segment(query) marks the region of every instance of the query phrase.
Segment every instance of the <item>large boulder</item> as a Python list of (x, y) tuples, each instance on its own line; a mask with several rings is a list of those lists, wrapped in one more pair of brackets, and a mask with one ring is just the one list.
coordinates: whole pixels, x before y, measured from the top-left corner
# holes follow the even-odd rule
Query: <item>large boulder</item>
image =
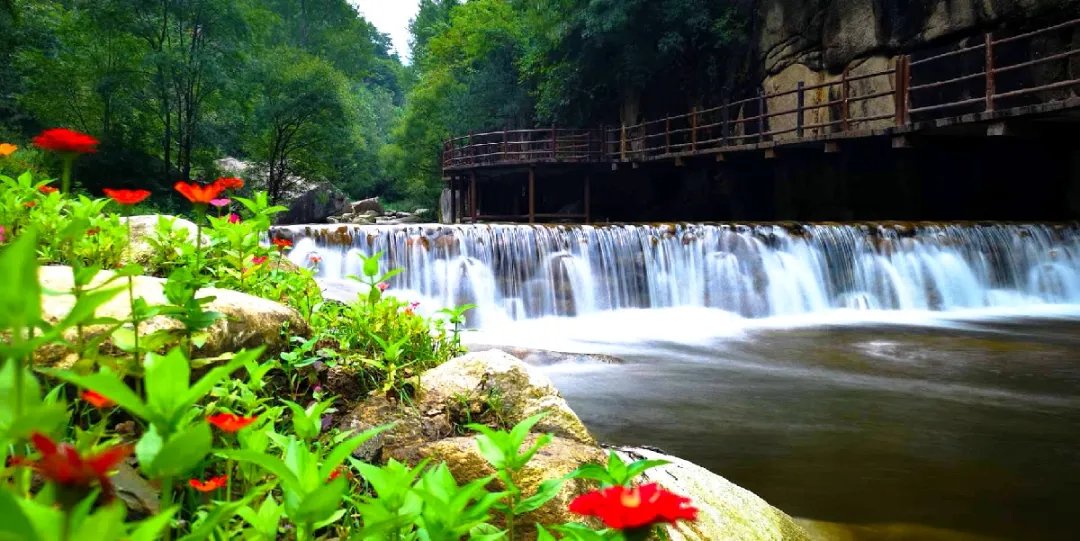
[[(199, 298), (214, 297), (205, 309), (225, 314), (225, 318), (217, 321), (209, 328), (206, 343), (192, 352), (195, 358), (211, 358), (230, 352), (266, 345), (271, 352), (283, 350), (288, 347), (288, 337), (282, 335), (283, 325), (287, 324), (291, 334), (301, 336), (310, 334), (310, 326), (294, 309), (272, 301), (235, 291), (215, 288), (205, 288), (199, 292)], [(74, 296), (70, 292), (73, 287), (71, 268), (64, 266), (46, 266), (39, 269), (39, 280), (43, 289), (50, 293), (42, 297), (43, 318), (50, 323), (56, 323), (68, 315), (75, 303)], [(168, 304), (163, 291), (164, 279), (137, 275), (133, 280), (135, 297), (144, 299), (150, 306)], [(122, 292), (96, 310), (96, 317), (123, 321), (131, 317), (127, 292)], [(64, 347), (55, 346), (43, 349), (35, 354), (35, 361), (45, 366), (70, 366), (75, 360)], [(157, 316), (140, 325), (140, 332), (145, 335), (163, 329), (179, 331), (183, 327), (179, 321), (163, 316)], [(84, 328), (84, 335), (87, 340), (109, 329), (104, 324)], [(104, 282), (114, 275), (105, 270), (98, 275), (91, 287)], [(116, 349), (107, 338), (102, 346), (105, 351)], [(68, 331), (67, 339), (75, 340), (75, 329)], [(126, 280), (118, 280), (113, 283), (118, 287), (126, 285)]]
[(655, 482), (675, 493), (690, 498), (699, 511), (697, 520), (692, 522), (681, 522), (668, 528), (669, 538), (673, 541), (708, 541), (726, 539), (746, 541), (810, 541), (810, 537), (791, 517), (771, 506), (758, 496), (703, 468), (687, 461), (651, 450), (638, 448), (621, 448), (617, 452), (624, 461), (631, 462), (644, 459), (667, 461), (671, 464), (649, 470), (640, 477), (642, 483)]
[(355, 214), (360, 214), (371, 213), (374, 215), (381, 215), (386, 212), (384, 207), (381, 203), (379, 197), (375, 197), (353, 202), (350, 205), (351, 212)]
[[(198, 230), (196, 224), (186, 219), (169, 215), (141, 215), (120, 219), (131, 224), (131, 243), (123, 258), (125, 262), (147, 265), (157, 256), (162, 256), (151, 241), (157, 234), (159, 223), (168, 225), (170, 230), (174, 236), (194, 242)], [(203, 239), (205, 244), (210, 241), (204, 234)]]
[(348, 208), (349, 198), (344, 192), (330, 184), (326, 183), (316, 186), (292, 200), (288, 205), (288, 211), (279, 215), (278, 221), (280, 225), (327, 223), (328, 218), (340, 214)]
[(415, 462), (424, 456), (421, 448), (426, 444), (467, 432), (463, 425), (474, 422), (509, 427), (542, 411), (548, 415), (532, 429), (538, 433), (551, 433), (561, 438), (587, 445), (595, 445), (595, 439), (568, 405), (548, 378), (523, 362), (501, 351), (492, 350), (464, 355), (420, 375), (418, 389), (411, 406), (404, 406), (385, 396), (372, 395), (359, 402), (344, 418), (340, 424), (344, 430), (362, 431), (379, 425), (394, 423), (394, 427), (374, 438), (355, 455), (359, 458), (375, 462), (383, 462), (391, 458), (406, 462)]
[(535, 368), (504, 352), (497, 350), (471, 353), (454, 359), (421, 375), (417, 400), (421, 410), (467, 408), (474, 410), (490, 409), (503, 425), (512, 426), (538, 413), (546, 412), (547, 416), (535, 426), (534, 430), (587, 444), (595, 444), (595, 440), (578, 417), (570, 408), (550, 379)]

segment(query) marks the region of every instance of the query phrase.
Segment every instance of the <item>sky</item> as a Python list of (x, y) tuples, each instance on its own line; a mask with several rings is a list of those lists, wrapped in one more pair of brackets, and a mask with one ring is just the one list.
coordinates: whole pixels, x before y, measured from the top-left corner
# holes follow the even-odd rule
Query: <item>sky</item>
[(382, 32), (391, 35), (395, 48), (402, 60), (406, 62), (410, 61), (409, 38), (408, 23), (418, 12), (419, 0), (349, 0), (356, 5), (365, 18), (373, 24)]

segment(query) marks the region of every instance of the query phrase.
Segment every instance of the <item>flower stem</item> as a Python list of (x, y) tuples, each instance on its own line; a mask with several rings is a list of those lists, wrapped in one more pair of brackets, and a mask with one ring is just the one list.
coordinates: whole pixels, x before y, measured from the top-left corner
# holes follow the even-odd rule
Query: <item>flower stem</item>
[[(132, 369), (136, 371), (139, 364), (139, 343), (140, 333), (139, 324), (140, 322), (136, 314), (136, 307), (134, 293), (134, 278), (129, 274), (127, 278), (130, 313), (132, 319), (134, 338), (132, 357)], [(133, 242), (133, 237), (130, 212), (127, 210), (127, 206), (123, 206), (127, 215), (127, 233), (129, 257), (133, 257), (134, 252), (132, 248)]]
[[(165, 511), (172, 507), (173, 501), (173, 493), (174, 479), (171, 477), (166, 477), (161, 480), (161, 492), (159, 509)], [(166, 528), (163, 533), (164, 535), (163, 539), (166, 541), (170, 541), (172, 537), (172, 532), (173, 528), (171, 526)]]
[(63, 165), (61, 181), (61, 193), (66, 195), (71, 193), (71, 182), (73, 165), (76, 155), (68, 155), (63, 158)]

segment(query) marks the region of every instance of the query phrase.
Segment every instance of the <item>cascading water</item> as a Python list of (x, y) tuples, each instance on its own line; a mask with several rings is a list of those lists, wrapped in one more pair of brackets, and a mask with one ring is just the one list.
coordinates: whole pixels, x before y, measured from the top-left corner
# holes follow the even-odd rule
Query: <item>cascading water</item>
[(278, 229), (298, 241), (290, 257), (302, 266), (313, 253), (321, 257), (319, 276), (330, 283), (361, 271), (359, 254), (382, 252), (383, 267), (405, 269), (391, 284), (400, 295), (438, 306), (477, 304), (474, 323), (482, 327), (497, 322), (555, 316), (576, 316), (621, 309), (712, 308), (750, 318), (822, 312), (837, 309), (953, 311), (958, 309), (1080, 303), (1080, 227), (1072, 225), (808, 225), (792, 227), (777, 225), (685, 225), (535, 226), (516, 225), (402, 226), (292, 226)]

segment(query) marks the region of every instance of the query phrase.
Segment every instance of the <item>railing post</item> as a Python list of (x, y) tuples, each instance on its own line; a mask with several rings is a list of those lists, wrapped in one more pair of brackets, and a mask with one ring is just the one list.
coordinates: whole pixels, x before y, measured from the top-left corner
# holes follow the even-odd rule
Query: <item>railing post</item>
[(726, 146), (730, 135), (730, 126), (729, 121), (730, 119), (729, 104), (726, 98), (722, 106), (722, 119), (721, 126), (722, 146)]
[(624, 120), (621, 126), (620, 139), (620, 160), (624, 162), (628, 160), (626, 158), (627, 146), (627, 128)]
[(758, 142), (760, 143), (765, 142), (766, 108), (764, 89), (759, 89), (757, 98), (758, 108)]
[(503, 157), (502, 155), (503, 161), (507, 161), (508, 157), (508, 130), (504, 126), (503, 136), (502, 151)]
[(665, 119), (665, 154), (670, 154), (671, 141), (670, 126), (670, 116)]
[(691, 110), (691, 150), (692, 152), (696, 151), (697, 143), (698, 110), (698, 106), (694, 106)]
[(849, 106), (849, 93), (848, 74), (849, 70), (846, 66), (842, 73), (841, 82), (841, 131), (846, 132), (849, 128), (850, 109)]
[(995, 99), (996, 89), (994, 72), (995, 72), (994, 52), (993, 49), (994, 42), (992, 32), (985, 33), (985, 70), (986, 74), (985, 97), (985, 111), (992, 112), (995, 108)]
[(557, 161), (557, 132), (556, 127), (557, 126), (553, 125), (551, 131), (552, 129), (552, 135), (551, 139), (552, 147), (551, 155), (552, 161)]
[(911, 77), (910, 73), (911, 67), (910, 55), (899, 55), (896, 62), (894, 92), (895, 90), (894, 103), (894, 107), (896, 115), (895, 122), (897, 126), (903, 126), (909, 123), (910, 97), (909, 89)]
[(804, 121), (805, 93), (805, 85), (803, 81), (799, 81), (797, 84), (797, 102), (796, 107), (797, 111), (796, 126), (796, 134), (798, 138), (802, 138), (804, 134)]
[(585, 132), (586, 140), (585, 151), (584, 155), (585, 157), (584, 161), (590, 161), (592, 158), (592, 147), (593, 129), (586, 129)]

